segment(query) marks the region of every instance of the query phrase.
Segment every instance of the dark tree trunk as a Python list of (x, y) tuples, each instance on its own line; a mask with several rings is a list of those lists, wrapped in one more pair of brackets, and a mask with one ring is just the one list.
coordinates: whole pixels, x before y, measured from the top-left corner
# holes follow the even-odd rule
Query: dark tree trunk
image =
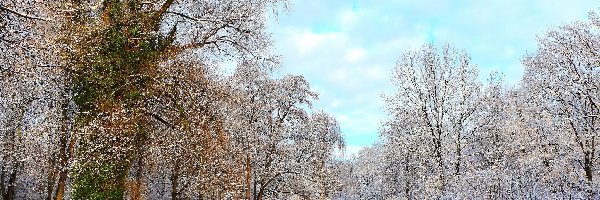
[(593, 178), (592, 169), (593, 169), (593, 165), (591, 156), (589, 152), (586, 152), (584, 158), (584, 167), (585, 175), (586, 179), (590, 182), (592, 182)]
[(56, 174), (57, 176), (56, 163), (55, 154), (53, 154), (50, 159), (49, 161), (50, 167), (50, 169), (47, 176), (47, 185), (48, 183), (46, 190), (47, 195), (46, 196), (46, 200), (52, 200), (53, 196), (55, 180)]
[(171, 175), (171, 199), (173, 200), (177, 200), (178, 198), (178, 193), (177, 189), (178, 187), (179, 169), (179, 162), (176, 160), (174, 164), (175, 164)]
[[(14, 200), (15, 198), (15, 188), (17, 172), (18, 165), (15, 165), (14, 168), (10, 169), (10, 171), (8, 175), (7, 174), (7, 170), (6, 172), (5, 168), (3, 164), (0, 175), (0, 191), (3, 200)], [(6, 180), (6, 176), (8, 176), (8, 180)]]

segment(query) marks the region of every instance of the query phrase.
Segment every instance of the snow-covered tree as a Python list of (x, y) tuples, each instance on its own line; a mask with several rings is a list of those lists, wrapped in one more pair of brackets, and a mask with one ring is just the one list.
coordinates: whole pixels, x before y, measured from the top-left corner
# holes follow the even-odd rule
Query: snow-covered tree
[(327, 196), (332, 192), (326, 188), (331, 188), (330, 162), (333, 157), (334, 146), (343, 146), (343, 140), (336, 121), (325, 113), (308, 110), (317, 94), (311, 91), (307, 81), (302, 76), (286, 76), (276, 79), (269, 76), (271, 71), (251, 62), (243, 62), (232, 76), (232, 88), (235, 88), (240, 104), (231, 108), (229, 121), (232, 136), (235, 140), (240, 154), (244, 156), (242, 161), (245, 171), (246, 198), (256, 199), (271, 198), (281, 198), (293, 194), (310, 197), (317, 193), (322, 196)]
[(600, 23), (596, 13), (590, 13), (590, 22), (577, 22), (552, 29), (539, 39), (537, 51), (524, 57), (525, 74), (523, 80), (523, 89), (530, 97), (527, 102), (534, 112), (530, 119), (535, 129), (540, 142), (544, 149), (544, 162), (552, 174), (541, 181), (555, 183), (549, 189), (556, 193), (566, 194), (577, 191), (585, 191), (597, 194), (598, 181), (595, 177), (598, 173), (598, 136), (600, 125), (598, 117), (600, 113), (600, 32)]
[[(404, 184), (404, 189), (393, 190), (394, 195), (410, 197), (407, 188), (421, 188), (420, 195), (438, 195), (444, 193), (449, 182), (455, 176), (462, 174), (468, 166), (465, 160), (465, 152), (476, 128), (473, 115), (478, 107), (480, 84), (476, 81), (477, 71), (467, 55), (447, 45), (440, 48), (430, 44), (415, 51), (408, 51), (398, 61), (393, 73), (393, 82), (398, 87), (395, 94), (386, 98), (386, 107), (392, 118), (386, 125), (382, 132), (382, 137), (392, 143), (384, 146), (391, 148), (389, 152), (397, 156), (390, 156), (391, 159), (402, 158), (405, 162), (390, 165), (392, 171), (402, 171), (419, 174), (424, 179), (408, 184)], [(408, 180), (400, 178), (391, 178), (403, 182)]]

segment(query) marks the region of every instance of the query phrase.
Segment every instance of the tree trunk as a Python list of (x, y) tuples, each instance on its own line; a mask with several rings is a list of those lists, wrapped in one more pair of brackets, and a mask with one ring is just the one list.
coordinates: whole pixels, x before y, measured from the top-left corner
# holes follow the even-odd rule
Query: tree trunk
[(592, 182), (593, 178), (592, 171), (593, 165), (591, 156), (589, 152), (586, 152), (584, 158), (584, 167), (585, 175), (586, 179), (590, 182)]
[(60, 148), (59, 153), (60, 151), (59, 160), (59, 174), (55, 196), (55, 200), (61, 200), (64, 198), (65, 184), (67, 177), (67, 159), (68, 161), (67, 154), (67, 143), (66, 134), (61, 136), (60, 141)]
[[(6, 192), (3, 197), (4, 200), (14, 200), (15, 198), (15, 188), (16, 180), (17, 170), (15, 167), (10, 174), (10, 175), (7, 187)], [(18, 167), (17, 165), (16, 167)]]
[(173, 200), (177, 200), (178, 198), (178, 192), (177, 190), (178, 186), (179, 168), (179, 163), (176, 159), (175, 163), (171, 176), (171, 199)]
[(59, 159), (60, 164), (59, 165), (60, 169), (59, 174), (55, 196), (55, 200), (63, 200), (64, 196), (64, 195), (68, 173), (68, 161), (72, 154), (72, 151), (74, 147), (74, 143), (75, 139), (71, 138), (70, 142), (67, 143), (66, 136), (65, 134), (65, 139), (63, 144), (61, 141), (60, 161)]
[(71, 138), (69, 125), (70, 121), (68, 115), (68, 103), (66, 100), (62, 105), (62, 120), (61, 129), (59, 139), (59, 161), (58, 165), (59, 169), (59, 175), (55, 195), (55, 200), (63, 200), (64, 196), (65, 188), (66, 181), (68, 173), (68, 161), (72, 155), (72, 151), (74, 147), (74, 138)]
[(0, 174), (0, 195), (2, 195), (2, 198), (5, 199), (6, 199), (7, 194), (6, 196), (5, 181), (5, 170), (4, 163), (2, 163)]
[[(0, 174), (0, 194), (2, 195), (2, 199), (5, 200), (14, 200), (15, 198), (15, 190), (16, 178), (19, 166), (18, 162), (14, 166), (10, 171), (8, 175), (6, 174), (7, 172), (3, 162)], [(7, 177), (5, 176), (8, 176), (8, 180), (9, 181), (5, 182)]]
[(59, 176), (58, 183), (56, 191), (56, 200), (63, 200), (64, 196), (65, 186), (66, 179), (67, 177), (67, 173), (65, 169), (61, 169)]
[(249, 200), (251, 199), (251, 173), (250, 158), (249, 154), (247, 154), (246, 159), (246, 194), (246, 199)]
[(458, 175), (460, 172), (460, 167), (462, 154), (461, 147), (460, 139), (460, 135), (459, 133), (456, 145), (456, 149), (457, 159), (455, 166), (455, 175)]
[[(254, 200), (257, 193), (257, 183), (258, 182), (254, 181), (252, 187), (253, 185), (252, 198), (253, 196)], [(256, 177), (255, 178), (256, 180)]]
[(142, 158), (138, 157), (137, 163), (134, 167), (135, 172), (134, 177), (135, 178), (134, 183), (130, 184), (128, 189), (129, 189), (130, 198), (133, 200), (137, 200), (142, 199), (142, 172)]
[(53, 154), (49, 160), (50, 167), (48, 168), (50, 169), (47, 176), (47, 185), (48, 183), (46, 190), (47, 188), (46, 194), (47, 192), (46, 199), (47, 200), (52, 200), (53, 196), (55, 180), (56, 176), (58, 172), (56, 169), (56, 163), (55, 154)]
[(143, 178), (144, 156), (145, 152), (143, 147), (145, 146), (146, 136), (144, 131), (138, 131), (135, 137), (135, 149), (136, 159), (135, 164), (131, 167), (134, 171), (132, 176), (134, 177), (133, 183), (129, 183), (128, 187), (130, 199), (135, 200), (143, 199)]

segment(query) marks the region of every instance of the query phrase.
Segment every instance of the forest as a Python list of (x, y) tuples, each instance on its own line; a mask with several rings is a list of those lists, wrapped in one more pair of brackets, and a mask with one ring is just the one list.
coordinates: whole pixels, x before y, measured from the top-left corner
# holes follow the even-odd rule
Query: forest
[[(600, 124), (600, 16), (591, 11), (588, 18), (551, 28), (538, 36), (538, 49), (521, 56), (525, 72), (518, 85), (506, 84), (502, 73), (481, 74), (467, 52), (451, 45), (429, 43), (400, 53), (392, 73), (393, 93), (382, 96), (389, 119), (381, 124), (378, 142), (349, 157), (340, 156), (346, 147), (340, 124), (333, 115), (313, 106), (319, 96), (303, 75), (275, 75), (282, 68), (281, 57), (274, 49), (267, 21), (292, 9), (286, 0), (61, 0), (51, 1), (1, 0), (0, 6), (0, 195), (3, 200), (26, 199), (323, 199), (600, 199), (600, 154), (597, 150)], [(223, 64), (234, 60), (237, 65), (227, 70)], [(481, 82), (479, 76), (489, 77)]]

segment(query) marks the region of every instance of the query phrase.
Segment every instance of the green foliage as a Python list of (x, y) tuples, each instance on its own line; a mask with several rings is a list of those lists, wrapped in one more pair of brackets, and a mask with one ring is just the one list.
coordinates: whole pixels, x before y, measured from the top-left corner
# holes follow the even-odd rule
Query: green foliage
[[(175, 27), (170, 32), (162, 34), (153, 30), (154, 25), (148, 25), (151, 15), (147, 12), (140, 12), (140, 1), (104, 0), (101, 15), (83, 14), (81, 16), (96, 16), (78, 22), (74, 20), (73, 31), (81, 35), (81, 38), (72, 39), (71, 43), (75, 50), (69, 57), (73, 66), (72, 75), (72, 89), (74, 93), (74, 100), (80, 111), (77, 121), (80, 126), (84, 126), (95, 118), (98, 113), (109, 113), (125, 109), (130, 111), (144, 105), (144, 95), (152, 95), (151, 82), (161, 57), (165, 54), (165, 50), (173, 43), (175, 36)], [(127, 157), (134, 153), (128, 150), (124, 152), (116, 152), (106, 150), (118, 146), (125, 146), (129, 144), (114, 144), (103, 140), (92, 133), (91, 138), (97, 138), (80, 141), (82, 147), (77, 154), (78, 160), (86, 160), (85, 164), (80, 164), (73, 173), (73, 199), (122, 199), (125, 189), (124, 182), (128, 165)], [(115, 127), (110, 127), (109, 137), (136, 137), (136, 134), (126, 134), (131, 131), (124, 127), (118, 127), (119, 123), (107, 123)], [(113, 160), (98, 160), (97, 155), (84, 147), (93, 145), (115, 155), (102, 155)]]
[(129, 104), (134, 104), (140, 100), (141, 96), (149, 81), (153, 71), (156, 67), (158, 58), (168, 46), (172, 44), (175, 36), (175, 26), (165, 35), (158, 34), (147, 28), (146, 23), (147, 16), (126, 8), (135, 6), (124, 4), (132, 4), (133, 1), (125, 3), (113, 0), (104, 1), (105, 13), (101, 18), (108, 25), (97, 28), (91, 28), (92, 32), (84, 40), (80, 47), (79, 55), (80, 60), (76, 64), (73, 87), (75, 94), (75, 101), (83, 113), (92, 113), (99, 111), (97, 107), (100, 103)]
[(87, 162), (75, 168), (73, 179), (73, 188), (72, 199), (100, 200), (117, 199), (123, 199), (124, 193), (125, 193), (124, 180), (127, 174), (122, 165), (120, 167), (110, 164), (99, 164), (91, 162)]

